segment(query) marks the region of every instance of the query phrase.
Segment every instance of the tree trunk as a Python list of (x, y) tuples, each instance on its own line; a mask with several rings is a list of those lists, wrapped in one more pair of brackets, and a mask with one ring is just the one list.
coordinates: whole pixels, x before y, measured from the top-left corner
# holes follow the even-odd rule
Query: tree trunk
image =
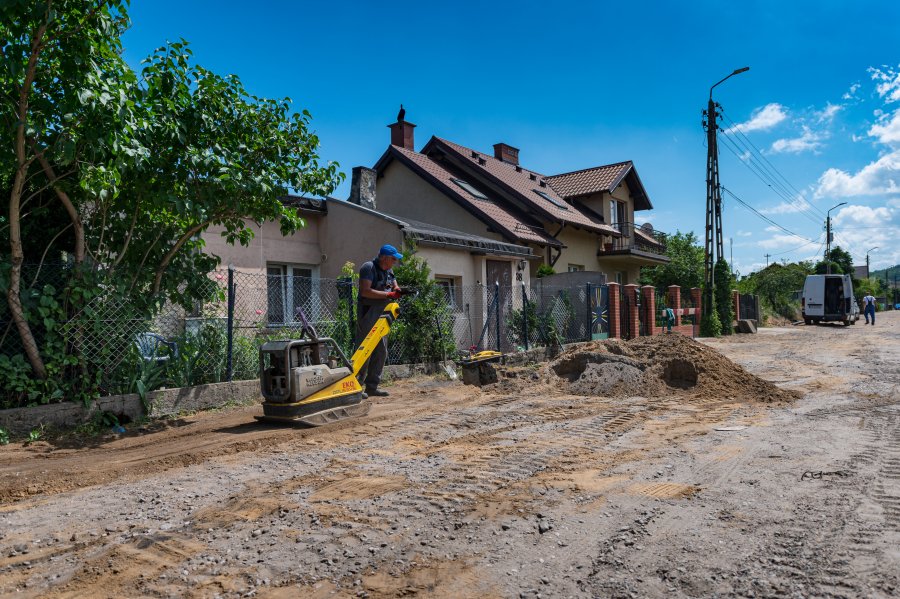
[(26, 142), (25, 129), (29, 103), (28, 99), (35, 76), (37, 60), (46, 28), (44, 24), (36, 31), (32, 44), (32, 50), (26, 70), (24, 83), (19, 90), (17, 110), (18, 122), (16, 127), (15, 150), (17, 161), (17, 168), (10, 196), (9, 215), (11, 262), (10, 281), (7, 297), (10, 313), (20, 335), (24, 350), (37, 378), (46, 379), (47, 375), (46, 367), (41, 357), (31, 328), (25, 317), (20, 295), (22, 267), (24, 256), (21, 237), (21, 199), (30, 160), (26, 158)]
[(159, 294), (162, 278), (166, 269), (171, 261), (184, 244), (194, 235), (210, 224), (209, 220), (193, 227), (180, 237), (173, 247), (166, 253), (156, 270), (152, 291), (153, 295)]
[(56, 184), (57, 178), (54, 170), (44, 155), (35, 148), (36, 155), (59, 200), (61, 201), (72, 222), (75, 234), (75, 242), (74, 255), (76, 267), (83, 263), (85, 254), (85, 236), (84, 227), (77, 210), (66, 192)]

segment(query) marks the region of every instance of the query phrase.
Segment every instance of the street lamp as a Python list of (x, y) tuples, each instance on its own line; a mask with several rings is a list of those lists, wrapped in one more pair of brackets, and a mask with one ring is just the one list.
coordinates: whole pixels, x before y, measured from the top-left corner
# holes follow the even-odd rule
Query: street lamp
[(870, 278), (869, 259), (869, 253), (875, 250), (879, 249), (879, 245), (871, 248), (866, 251), (866, 278)]
[(831, 227), (830, 212), (839, 207), (847, 204), (847, 202), (843, 202), (834, 206), (827, 211), (826, 218), (826, 274), (831, 274), (831, 262), (830, 255), (832, 234), (831, 233)]
[(725, 81), (729, 78), (735, 75), (748, 71), (750, 68), (750, 66), (736, 69), (730, 74), (715, 84), (711, 87), (709, 95), (710, 101), (712, 100), (712, 90), (717, 86)]

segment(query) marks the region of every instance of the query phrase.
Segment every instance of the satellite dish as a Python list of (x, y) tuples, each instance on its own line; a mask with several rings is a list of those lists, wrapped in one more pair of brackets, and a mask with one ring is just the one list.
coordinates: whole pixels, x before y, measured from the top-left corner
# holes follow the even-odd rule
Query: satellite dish
[(655, 230), (654, 229), (651, 223), (647, 222), (640, 226), (641, 230), (647, 233), (651, 233)]

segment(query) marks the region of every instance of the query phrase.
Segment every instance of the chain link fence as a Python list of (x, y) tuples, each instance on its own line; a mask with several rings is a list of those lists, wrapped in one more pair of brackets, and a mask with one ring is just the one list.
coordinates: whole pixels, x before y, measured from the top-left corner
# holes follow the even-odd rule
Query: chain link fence
[[(356, 287), (350, 279), (321, 279), (308, 272), (280, 267), (261, 273), (222, 270), (209, 273), (203, 295), (207, 300), (186, 308), (169, 302), (151, 309), (124, 301), (113, 288), (99, 289), (97, 295), (53, 330), (80, 367), (94, 374), (101, 394), (127, 393), (164, 386), (181, 387), (232, 380), (246, 380), (258, 377), (260, 345), (269, 340), (299, 337), (305, 317), (321, 337), (332, 337), (349, 357), (355, 347)], [(591, 286), (549, 286), (536, 279), (531, 285), (433, 287), (417, 296), (401, 297), (401, 316), (389, 334), (389, 364), (439, 361), (456, 358), (472, 350), (495, 349), (506, 352), (540, 346), (550, 346), (591, 339), (592, 323)], [(28, 289), (55, 284), (64, 286), (68, 275), (62, 268), (25, 271)], [(0, 313), (0, 347), (6, 355), (22, 354), (19, 338), (6, 310)], [(46, 340), (38, 336), (38, 347)]]

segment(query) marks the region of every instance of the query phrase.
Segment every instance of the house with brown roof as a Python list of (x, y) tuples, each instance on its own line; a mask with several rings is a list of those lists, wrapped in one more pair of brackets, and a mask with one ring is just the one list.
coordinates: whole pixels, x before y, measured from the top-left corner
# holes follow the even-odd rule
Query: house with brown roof
[(520, 165), (518, 149), (504, 143), (495, 144), (493, 154), (486, 154), (438, 137), (432, 137), (418, 153), (414, 147), (414, 125), (401, 118), (390, 126), (392, 142), (375, 165), (377, 209), (401, 218), (436, 224), (498, 241), (528, 247), (540, 259), (528, 261), (532, 277), (541, 263), (550, 264), (557, 272), (588, 271), (605, 273), (609, 281), (636, 283), (641, 267), (665, 263), (665, 236), (650, 225), (635, 226), (635, 212), (652, 209), (652, 204), (632, 162), (628, 161), (554, 175), (546, 175)]

